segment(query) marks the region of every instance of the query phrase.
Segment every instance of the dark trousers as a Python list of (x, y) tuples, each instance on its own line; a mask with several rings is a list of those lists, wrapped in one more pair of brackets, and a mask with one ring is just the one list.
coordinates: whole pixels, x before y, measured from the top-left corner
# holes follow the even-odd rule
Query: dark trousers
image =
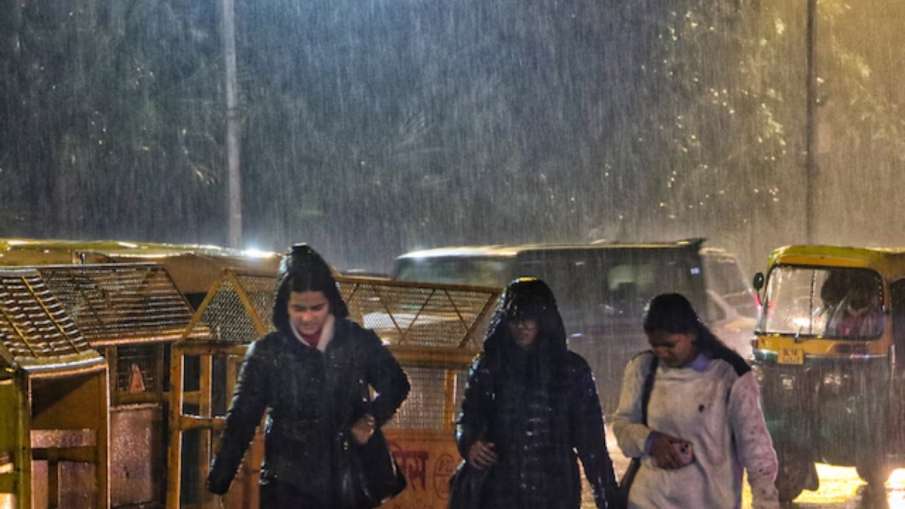
[(291, 484), (270, 479), (267, 483), (260, 486), (260, 507), (263, 509), (330, 509), (329, 505), (325, 505), (314, 497), (300, 492)]

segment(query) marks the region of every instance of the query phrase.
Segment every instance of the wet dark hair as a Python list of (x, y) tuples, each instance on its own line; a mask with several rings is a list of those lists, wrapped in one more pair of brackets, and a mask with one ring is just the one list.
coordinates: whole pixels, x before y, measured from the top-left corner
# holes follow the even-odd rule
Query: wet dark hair
[[(532, 277), (522, 277), (509, 283), (501, 296), (484, 341), (484, 352), (490, 359), (490, 364), (496, 372), (517, 378), (530, 386), (546, 385), (565, 378), (563, 372), (567, 351), (565, 329), (552, 291), (542, 280)], [(508, 324), (523, 320), (536, 320), (538, 327), (537, 339), (533, 348), (527, 351), (516, 345)]]
[(533, 277), (521, 277), (509, 283), (501, 296), (485, 340), (485, 349), (497, 347), (512, 341), (508, 327), (509, 323), (524, 320), (536, 320), (538, 324), (538, 340), (545, 343), (542, 347), (548, 355), (554, 355), (566, 349), (565, 340), (565, 329), (552, 291), (544, 281)]
[(331, 269), (325, 261), (316, 251), (306, 244), (294, 244), (281, 263), (273, 311), (273, 323), (279, 330), (288, 330), (288, 318), (287, 305), (290, 292), (303, 292), (307, 291), (322, 292), (329, 303), (330, 313), (339, 319), (348, 317), (348, 309), (340, 294)]
[(670, 333), (694, 333), (696, 337), (694, 343), (698, 350), (713, 354), (720, 350), (729, 350), (726, 346), (722, 343), (702, 321), (687, 298), (677, 293), (668, 293), (658, 295), (649, 302), (645, 311), (643, 323), (644, 331), (648, 334), (658, 330)]

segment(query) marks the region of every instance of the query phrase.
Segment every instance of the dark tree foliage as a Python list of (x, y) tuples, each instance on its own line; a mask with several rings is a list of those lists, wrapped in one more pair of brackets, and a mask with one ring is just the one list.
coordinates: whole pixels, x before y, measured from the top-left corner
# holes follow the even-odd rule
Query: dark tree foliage
[(817, 162), (819, 169), (817, 188), (818, 202), (825, 206), (818, 211), (822, 220), (816, 225), (819, 237), (831, 243), (905, 245), (901, 228), (888, 220), (905, 216), (905, 202), (902, 198), (902, 190), (905, 186), (905, 89), (902, 85), (901, 70), (905, 65), (902, 24), (905, 19), (905, 3), (876, 0), (866, 0), (855, 3), (838, 1), (821, 4), (818, 53)]
[(222, 110), (219, 97), (218, 46), (213, 18), (194, 11), (189, 2), (143, 1), (110, 2), (98, 0), (78, 2), (78, 6), (46, 0), (31, 2), (7, 1), (14, 14), (4, 25), (3, 67), (9, 70), (2, 79), (4, 115), (0, 125), (0, 162), (5, 196), (0, 230), (3, 234), (76, 237), (117, 237), (170, 240), (217, 238), (222, 227), (220, 189)]
[[(797, 181), (802, 158), (804, 91), (803, 9), (795, 6), (684, 0), (538, 2), (451, 0), (447, 2), (381, 0), (321, 3), (269, 2), (243, 3), (239, 10), (242, 61), (248, 73), (243, 85), (248, 111), (244, 166), (249, 194), (277, 198), (248, 202), (254, 216), (268, 218), (258, 230), (265, 244), (296, 236), (310, 239), (353, 264), (369, 265), (377, 248), (385, 261), (404, 249), (437, 244), (606, 238), (632, 240), (697, 235), (736, 235), (758, 221), (762, 226), (793, 213), (801, 193), (776, 181)], [(740, 224), (722, 225), (725, 215), (737, 218)], [(779, 32), (772, 24), (782, 19), (789, 29)], [(344, 230), (359, 227), (351, 236)]]
[[(609, 239), (634, 240), (704, 235), (759, 258), (773, 244), (801, 240), (803, 215), (805, 88), (804, 3), (774, 0), (545, 0), (540, 2), (455, 0), (259, 0), (236, 2), (245, 234), (248, 243), (279, 249), (293, 241), (309, 241), (340, 265), (382, 269), (399, 251), (438, 244)], [(226, 232), (223, 73), (217, 0), (84, 0), (73, 2), (0, 0), (0, 234), (224, 243)], [(846, 125), (858, 111), (858, 130), (837, 135), (859, 148), (849, 162), (883, 144), (883, 165), (901, 162), (899, 104), (893, 69), (882, 68), (884, 46), (854, 43), (843, 2), (821, 1), (821, 57), (828, 62), (822, 91), (834, 107), (821, 110), (820, 118), (834, 126)], [(789, 226), (766, 240), (762, 235), (780, 220)], [(831, 172), (836, 156), (821, 159)], [(877, 12), (857, 14), (876, 23)]]

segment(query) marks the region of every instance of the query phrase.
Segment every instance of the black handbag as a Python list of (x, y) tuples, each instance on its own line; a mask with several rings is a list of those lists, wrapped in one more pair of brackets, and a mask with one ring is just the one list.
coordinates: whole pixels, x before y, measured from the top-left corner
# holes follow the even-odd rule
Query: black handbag
[[(627, 507), (630, 488), (641, 466), (641, 459), (637, 457), (631, 459), (629, 466), (620, 481), (617, 495), (618, 497), (618, 507)], [(647, 409), (653, 387), (659, 359), (654, 355), (649, 368), (649, 372), (646, 374), (642, 392), (642, 423), (647, 426)]]
[(392, 455), (382, 431), (377, 428), (368, 442), (363, 445), (356, 445), (347, 433), (340, 434), (339, 445), (340, 450), (337, 456), (339, 462), (337, 474), (339, 503), (342, 508), (370, 508), (377, 507), (386, 501), (402, 492), (407, 485), (407, 480)]
[[(376, 427), (370, 438), (365, 444), (359, 445), (354, 441), (350, 430), (358, 418), (367, 413), (366, 406), (353, 412), (344, 431), (337, 434), (336, 447), (336, 481), (339, 507), (343, 509), (356, 509), (377, 507), (402, 492), (407, 486), (407, 480), (391, 452), (385, 437), (380, 428)], [(356, 392), (358, 401), (371, 403), (371, 395), (368, 383), (363, 378), (359, 378), (349, 387)]]
[(491, 468), (478, 469), (463, 460), (458, 466), (449, 481), (450, 485), (448, 505), (448, 509), (479, 509), (481, 504), (483, 487), (486, 479)]

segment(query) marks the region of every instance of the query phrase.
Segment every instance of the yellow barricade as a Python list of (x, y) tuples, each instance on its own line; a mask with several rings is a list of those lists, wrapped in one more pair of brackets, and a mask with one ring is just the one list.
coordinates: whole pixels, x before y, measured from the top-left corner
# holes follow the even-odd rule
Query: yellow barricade
[(109, 473), (109, 431), (107, 385), (107, 368), (103, 358), (87, 342), (60, 302), (50, 291), (39, 273), (33, 269), (0, 270), (0, 506), (22, 509), (66, 506), (106, 508), (110, 506)]

